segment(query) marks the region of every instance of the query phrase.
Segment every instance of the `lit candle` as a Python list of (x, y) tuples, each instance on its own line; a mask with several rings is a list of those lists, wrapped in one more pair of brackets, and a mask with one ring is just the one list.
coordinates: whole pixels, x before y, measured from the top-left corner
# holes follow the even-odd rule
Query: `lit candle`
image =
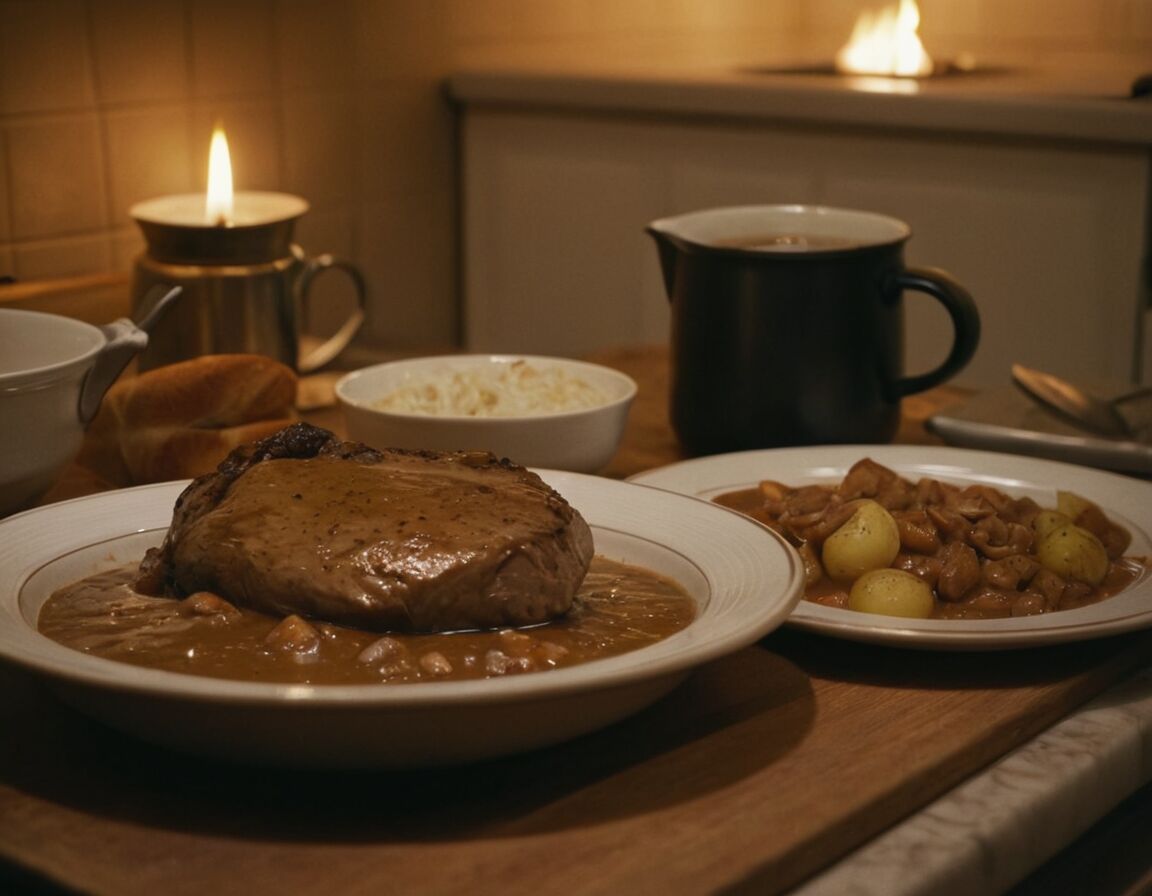
[(207, 191), (203, 194), (181, 194), (158, 197), (138, 203), (129, 210), (132, 217), (141, 223), (186, 228), (237, 228), (256, 227), (299, 218), (308, 210), (307, 201), (290, 194), (261, 191), (234, 191), (230, 154), (224, 130), (217, 125), (210, 141)]

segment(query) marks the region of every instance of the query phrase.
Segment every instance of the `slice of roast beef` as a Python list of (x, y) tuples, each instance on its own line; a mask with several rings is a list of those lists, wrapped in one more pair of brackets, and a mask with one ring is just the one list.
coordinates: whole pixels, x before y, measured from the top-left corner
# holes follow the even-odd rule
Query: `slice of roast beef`
[(177, 500), (172, 524), (162, 546), (149, 552), (142, 564), (137, 587), (149, 593), (215, 592), (241, 605), (281, 615), (295, 614), (375, 630), (440, 631), (535, 624), (566, 613), (593, 556), (592, 534), (583, 518), (565, 499), (529, 470), (484, 452), (379, 451), (357, 443), (342, 442), (325, 430), (300, 422), (261, 442), (233, 450), (215, 473), (193, 481)]

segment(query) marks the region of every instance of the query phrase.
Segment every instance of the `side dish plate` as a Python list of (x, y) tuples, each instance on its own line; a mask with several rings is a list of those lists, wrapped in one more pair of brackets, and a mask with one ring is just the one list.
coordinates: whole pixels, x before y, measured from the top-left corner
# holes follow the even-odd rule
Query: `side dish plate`
[[(856, 461), (867, 456), (909, 479), (928, 477), (961, 484), (981, 482), (1017, 496), (1029, 495), (1045, 506), (1054, 506), (1056, 489), (1074, 491), (1098, 503), (1112, 519), (1128, 528), (1134, 536), (1129, 555), (1152, 556), (1152, 484), (1075, 465), (997, 453), (940, 447), (859, 445), (807, 447), (740, 452), (685, 461), (631, 477), (632, 481), (706, 499), (769, 479), (790, 485), (837, 482)], [(909, 648), (980, 650), (1022, 648), (1107, 636), (1152, 626), (1152, 577), (1147, 573), (1121, 594), (1087, 607), (1039, 616), (983, 620), (914, 620), (860, 613), (801, 601), (788, 621), (791, 625), (834, 637)]]
[(599, 555), (653, 569), (679, 582), (698, 603), (698, 618), (684, 630), (639, 651), (578, 666), (490, 680), (389, 685), (313, 686), (219, 680), (135, 667), (71, 650), (37, 633), (37, 612), (54, 589), (103, 568), (133, 562), (163, 537), (176, 499), (186, 483), (167, 483), (96, 495), (35, 509), (0, 521), (0, 658), (37, 673), (67, 702), (113, 726), (143, 738), (188, 752), (271, 765), (328, 768), (374, 768), (443, 765), (506, 755), (561, 741), (615, 722), (665, 695), (695, 667), (752, 643), (781, 624), (800, 598), (803, 574), (798, 556), (776, 534), (732, 511), (670, 492), (581, 474), (538, 471), (582, 513), (592, 527)]

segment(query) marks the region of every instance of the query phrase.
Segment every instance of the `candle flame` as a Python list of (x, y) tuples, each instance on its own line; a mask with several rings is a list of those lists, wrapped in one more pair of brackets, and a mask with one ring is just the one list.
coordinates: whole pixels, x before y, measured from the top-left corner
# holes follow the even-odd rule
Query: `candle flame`
[(837, 68), (842, 72), (872, 75), (923, 76), (932, 73), (933, 63), (916, 32), (920, 22), (920, 13), (915, 0), (899, 0), (898, 4), (891, 4), (877, 12), (864, 11), (858, 18), (852, 36), (837, 56)]
[(231, 225), (233, 217), (233, 183), (229, 149), (226, 136), (221, 126), (217, 125), (212, 134), (209, 153), (206, 215), (209, 223), (224, 226)]

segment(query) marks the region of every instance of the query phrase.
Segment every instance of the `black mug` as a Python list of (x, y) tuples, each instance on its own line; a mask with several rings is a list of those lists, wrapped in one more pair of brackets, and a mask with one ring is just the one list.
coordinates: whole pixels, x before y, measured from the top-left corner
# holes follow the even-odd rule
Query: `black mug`
[[(944, 382), (963, 368), (975, 353), (981, 331), (978, 311), (969, 293), (942, 270), (905, 267), (902, 248), (912, 232), (903, 221), (876, 213), (805, 205), (769, 205), (712, 209), (652, 222), (645, 230), (656, 239), (665, 285), (672, 308), (671, 423), (686, 450), (694, 454), (820, 443), (880, 443), (890, 441), (899, 426), (901, 398)], [(939, 367), (918, 375), (904, 376), (903, 290), (922, 291), (942, 302), (955, 329), (952, 347)]]

